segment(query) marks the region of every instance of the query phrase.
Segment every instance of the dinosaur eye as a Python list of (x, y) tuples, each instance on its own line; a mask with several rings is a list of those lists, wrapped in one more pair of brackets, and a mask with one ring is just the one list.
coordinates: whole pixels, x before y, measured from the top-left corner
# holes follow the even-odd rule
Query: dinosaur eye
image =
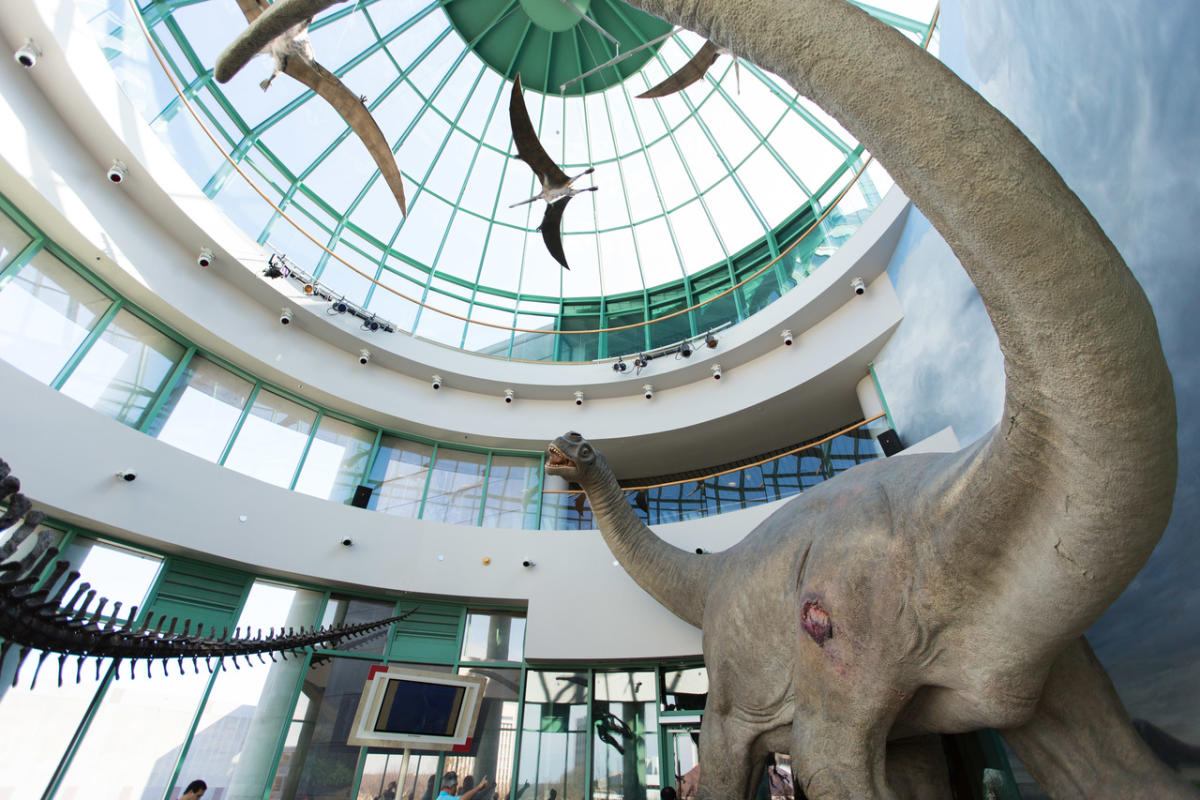
[(579, 451), (579, 455), (583, 458), (590, 458), (592, 455), (592, 448), (587, 445), (583, 445)]

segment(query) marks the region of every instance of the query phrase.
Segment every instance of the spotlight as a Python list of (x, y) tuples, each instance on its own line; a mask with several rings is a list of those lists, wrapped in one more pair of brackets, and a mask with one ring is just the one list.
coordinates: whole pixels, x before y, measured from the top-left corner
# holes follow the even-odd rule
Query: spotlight
[(440, 390), (442, 387), (442, 379), (440, 375), (432, 375), (432, 380), (431, 385), (434, 390)]
[(634, 360), (634, 366), (639, 369), (646, 367), (649, 359), (643, 354), (639, 354)]
[(511, 404), (515, 398), (514, 390), (510, 389), (504, 389), (504, 402), (507, 404)]
[(15, 60), (22, 66), (29, 69), (35, 66), (42, 53), (40, 48), (30, 37), (22, 47), (15, 51), (14, 56)]
[(127, 178), (127, 168), (125, 164), (118, 159), (114, 159), (107, 173), (108, 180), (115, 184), (120, 184)]
[(364, 348), (359, 351), (358, 363), (361, 365), (365, 365), (369, 363), (370, 357), (370, 351)]
[(281, 325), (290, 325), (293, 319), (291, 308), (284, 307), (281, 311), (279, 321)]
[(345, 313), (348, 309), (348, 305), (343, 298), (333, 303), (332, 307), (334, 311), (340, 314)]
[(715, 336), (713, 336), (711, 332), (707, 332), (705, 336), (705, 345), (710, 349), (716, 348), (718, 341)]
[(346, 547), (350, 547), (354, 544), (351, 538), (345, 538), (341, 540), (342, 546)]
[(581, 391), (575, 391), (574, 394), (574, 401), (577, 406), (582, 406), (584, 402), (584, 393)]
[(205, 247), (201, 249), (197, 258), (197, 265), (203, 268), (207, 268), (213, 262), (214, 258), (213, 251), (209, 248)]
[(612, 366), (613, 372), (622, 373), (627, 370), (627, 366), (623, 360), (620, 357)]
[(378, 331), (380, 327), (380, 323), (373, 316), (365, 322), (364, 327), (369, 330), (373, 332)]
[(864, 295), (866, 286), (864, 281), (860, 276), (851, 281), (851, 287), (855, 294), (856, 295)]
[(790, 329), (786, 329), (781, 333), (781, 337), (785, 346), (791, 346), (794, 340), (792, 332)]
[(722, 377), (722, 369), (720, 364), (713, 364), (711, 367), (712, 377), (716, 380), (720, 380)]
[(124, 469), (116, 473), (117, 478), (125, 482), (132, 482), (136, 480), (137, 474), (135, 470), (131, 469)]
[(303, 290), (306, 295), (312, 295), (315, 290), (314, 284), (310, 283), (305, 283)]
[(268, 264), (262, 274), (269, 278), (274, 279), (288, 275), (290, 271), (279, 256), (273, 254), (269, 257)]
[(535, 566), (535, 562), (530, 558), (526, 558), (521, 561), (523, 568), (531, 568)]
[(687, 358), (691, 356), (692, 352), (692, 348), (690, 342), (684, 341), (679, 347), (679, 353), (682, 357)]
[(651, 400), (653, 397), (653, 388), (651, 384), (646, 384), (642, 386), (646, 400)]

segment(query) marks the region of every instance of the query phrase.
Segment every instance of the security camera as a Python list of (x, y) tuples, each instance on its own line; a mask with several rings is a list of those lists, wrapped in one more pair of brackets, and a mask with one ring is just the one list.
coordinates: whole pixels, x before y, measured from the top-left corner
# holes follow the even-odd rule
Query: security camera
[(863, 279), (861, 277), (853, 279), (850, 286), (856, 295), (864, 295), (866, 286)]
[(203, 268), (209, 267), (214, 258), (212, 250), (206, 247), (201, 249), (197, 259), (197, 265)]
[(345, 547), (350, 547), (354, 544), (351, 538), (344, 538), (340, 543)]
[(653, 388), (651, 384), (643, 384), (644, 395), (647, 400), (653, 399)]
[(785, 330), (781, 333), (781, 337), (785, 346), (791, 346), (794, 340), (793, 335), (791, 329)]
[(279, 320), (281, 325), (290, 325), (293, 317), (292, 312), (290, 308), (284, 307), (286, 308), (281, 309)]
[(701, 547), (696, 547), (695, 549), (695, 553), (698, 554), (705, 554), (709, 552), (705, 549), (706, 548)]
[(722, 377), (722, 369), (720, 364), (713, 364), (711, 368), (712, 376), (714, 380), (720, 380)]
[(116, 473), (116, 477), (126, 482), (132, 482), (136, 480), (137, 476), (136, 471), (132, 469), (124, 469)]
[(434, 390), (439, 390), (442, 386), (442, 379), (440, 375), (432, 375), (432, 380), (431, 385)]
[(28, 39), (24, 45), (14, 52), (14, 59), (22, 66), (28, 69), (35, 66), (42, 53), (41, 49), (32, 39)]
[(527, 558), (522, 561), (522, 566), (525, 568), (531, 568), (535, 566), (535, 562), (529, 558)]
[(574, 394), (574, 401), (577, 406), (582, 406), (584, 402), (584, 393), (581, 391), (576, 391)]
[(366, 365), (370, 360), (370, 352), (365, 348), (360, 350), (358, 360), (359, 365)]
[(120, 184), (127, 178), (127, 167), (120, 159), (114, 159), (107, 173), (108, 180), (115, 184)]
[(504, 389), (504, 402), (507, 404), (511, 404), (514, 399), (514, 390), (510, 389)]

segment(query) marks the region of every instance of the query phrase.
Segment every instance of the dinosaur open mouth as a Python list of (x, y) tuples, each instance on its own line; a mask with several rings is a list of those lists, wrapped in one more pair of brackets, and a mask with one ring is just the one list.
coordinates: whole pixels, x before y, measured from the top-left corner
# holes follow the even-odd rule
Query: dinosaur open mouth
[(568, 458), (559, 450), (554, 445), (549, 445), (547, 452), (547, 465), (554, 467), (571, 467), (575, 466), (574, 462)]

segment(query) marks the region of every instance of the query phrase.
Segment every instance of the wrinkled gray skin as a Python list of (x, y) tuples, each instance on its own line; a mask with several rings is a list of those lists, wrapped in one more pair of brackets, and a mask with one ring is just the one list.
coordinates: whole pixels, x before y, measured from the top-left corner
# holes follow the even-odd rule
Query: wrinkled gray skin
[[(1003, 421), (990, 436), (958, 454), (915, 456), (866, 464), (788, 502), (728, 552), (699, 556), (668, 546), (639, 523), (592, 447), (574, 436), (556, 442), (575, 464), (549, 464), (548, 469), (584, 486), (610, 548), (637, 582), (678, 616), (703, 628), (710, 687), (701, 740), (704, 756), (701, 791), (705, 797), (749, 798), (765, 752), (791, 752), (796, 777), (810, 798), (895, 798), (885, 774), (887, 739), (998, 727), (1037, 779), (1056, 797), (1195, 797), (1135, 739), (1110, 683), (1080, 637), (1142, 568), (1169, 518), (1176, 475), (1175, 407), (1172, 386), (1148, 302), (1108, 238), (1055, 171), (1014, 126), (957, 77), (898, 33), (841, 0), (628, 0), (631, 4), (705, 36), (721, 47), (778, 74), (836, 118), (874, 154), (952, 248), (979, 291), (998, 334), (1008, 373)], [(237, 67), (281, 31), (339, 0), (280, 0), (223, 55), (217, 70)]]
[(1011, 123), (943, 66), (897, 33), (841, 0), (630, 0), (778, 74), (834, 116), (875, 155), (950, 245), (980, 292), (1001, 343), (1007, 374), (1004, 420), (988, 437), (958, 454), (913, 456), (861, 466), (787, 503), (728, 552), (700, 557), (666, 545), (636, 519), (590, 445), (568, 436), (555, 443), (577, 466), (551, 465), (548, 469), (584, 486), (612, 551), (641, 586), (683, 619), (701, 626), (711, 685), (702, 734), (702, 793), (710, 797), (750, 797), (763, 753), (790, 751), (798, 779), (810, 798), (896, 797), (885, 776), (886, 739), (998, 727), (1044, 788), (1057, 797), (1196, 797), (1137, 740), (1115, 693), (1081, 637), (1144, 564), (1167, 524), (1176, 480), (1175, 408), (1172, 387), (1150, 306), (1110, 241), (1056, 172)]

